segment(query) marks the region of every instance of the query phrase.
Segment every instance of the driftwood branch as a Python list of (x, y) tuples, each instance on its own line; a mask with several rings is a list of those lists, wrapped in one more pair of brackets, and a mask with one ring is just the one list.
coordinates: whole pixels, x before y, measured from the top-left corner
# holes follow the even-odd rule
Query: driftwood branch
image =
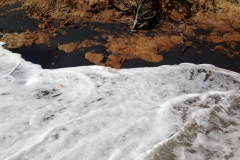
[(161, 22), (159, 21), (166, 22), (169, 27), (171, 27), (172, 30), (182, 36), (183, 40), (186, 41), (190, 38), (187, 36), (174, 25), (169, 19), (167, 13), (162, 10), (161, 5), (161, 1), (157, 0), (118, 0), (118, 2), (122, 3), (128, 10), (134, 14), (134, 18), (132, 19), (130, 18), (126, 20), (132, 20), (132, 25), (131, 32), (137, 32), (137, 30), (144, 28), (149, 29), (150, 24), (151, 25), (155, 25), (152, 23)]
[(135, 15), (134, 18), (132, 27), (131, 31), (134, 32), (137, 30), (142, 28), (149, 24), (148, 21), (149, 21), (155, 18), (158, 19), (160, 19), (155, 17), (157, 17), (160, 12), (161, 14), (161, 9), (160, 7), (156, 7), (156, 4), (160, 2), (157, 0), (119, 0), (117, 1), (121, 3)]

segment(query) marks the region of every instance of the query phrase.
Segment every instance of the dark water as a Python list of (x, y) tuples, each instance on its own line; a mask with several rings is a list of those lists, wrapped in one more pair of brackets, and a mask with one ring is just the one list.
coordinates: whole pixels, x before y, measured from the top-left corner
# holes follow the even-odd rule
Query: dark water
[[(86, 39), (90, 40), (94, 40), (102, 43), (106, 43), (106, 39), (102, 38), (101, 36), (104, 32), (98, 32), (91, 30), (91, 26), (102, 29), (109, 30), (111, 34), (116, 34), (115, 36), (120, 33), (129, 32), (127, 26), (119, 24), (119, 26), (115, 24), (88, 23), (86, 26), (80, 29), (71, 30), (66, 28), (67, 34), (58, 36), (50, 41), (51, 48), (46, 45), (34, 45), (26, 47), (22, 47), (17, 49), (10, 49), (11, 51), (19, 53), (23, 56), (23, 58), (34, 63), (39, 64), (44, 68), (49, 68), (54, 69), (56, 68), (71, 67), (89, 65), (94, 65), (84, 58), (86, 52), (93, 51), (93, 49), (95, 53), (100, 53), (105, 55), (109, 55), (110, 53), (106, 51), (106, 47), (102, 45), (88, 47), (82, 50), (76, 50), (71, 53), (66, 53), (57, 49), (57, 43), (63, 44), (73, 42), (81, 42)], [(155, 67), (161, 65), (173, 65), (183, 63), (207, 64), (211, 64), (216, 66), (222, 68), (234, 71), (240, 73), (240, 57), (238, 56), (231, 58), (228, 57), (227, 54), (216, 51), (209, 50), (215, 46), (213, 45), (202, 46), (197, 44), (196, 43), (195, 47), (190, 47), (183, 53), (184, 46), (177, 46), (171, 50), (167, 52), (162, 52), (158, 54), (163, 55), (163, 61), (156, 63), (152, 63), (139, 59), (135, 59), (129, 60), (122, 64), (122, 68), (150, 67)], [(216, 45), (220, 45), (230, 49), (232, 49), (224, 43), (214, 44)], [(234, 50), (236, 51), (240, 51), (240, 43)], [(99, 39), (95, 40), (94, 37), (99, 36)], [(125, 29), (121, 29), (122, 26)], [(196, 53), (200, 51), (200, 54)], [(54, 62), (54, 65), (51, 64)]]
[(3, 30), (7, 30), (10, 32), (22, 32), (27, 30), (28, 29), (32, 31), (37, 30), (37, 26), (38, 22), (36, 19), (30, 18), (25, 15), (25, 11), (23, 9), (10, 12), (10, 13), (5, 14), (5, 11), (10, 9), (19, 8), (20, 6), (20, 4), (16, 4), (14, 5), (9, 5), (2, 7), (0, 7), (0, 32), (3, 32)]
[[(20, 53), (25, 60), (41, 65), (43, 68), (50, 69), (79, 66), (92, 65), (94, 64), (84, 58), (86, 52), (92, 51), (106, 55), (112, 54), (106, 51), (107, 48), (103, 45), (88, 47), (82, 50), (76, 50), (70, 53), (66, 53), (57, 49), (58, 44), (62, 44), (74, 42), (81, 42), (84, 40), (94, 40), (102, 43), (106, 43), (106, 39), (102, 38), (101, 35), (106, 34), (111, 34), (117, 37), (120, 34), (130, 35), (129, 26), (122, 24), (109, 24), (88, 22), (90, 23), (80, 22), (74, 25), (79, 26), (78, 29), (71, 29), (67, 28), (63, 29), (67, 34), (62, 35), (59, 31), (59, 36), (52, 39), (49, 44), (35, 45), (23, 47), (15, 49), (9, 49), (13, 52)], [(209, 50), (215, 46), (194, 44), (196, 48), (193, 47), (189, 48), (183, 53), (184, 46), (178, 46), (167, 52), (158, 53), (163, 55), (163, 61), (156, 63), (152, 63), (139, 59), (135, 59), (129, 60), (122, 64), (122, 68), (149, 67), (155, 67), (161, 65), (173, 65), (182, 63), (209, 64), (222, 68), (234, 71), (240, 73), (240, 57), (236, 56), (230, 59), (227, 54)], [(37, 30), (37, 20), (25, 16), (24, 10), (17, 10), (0, 17), (0, 32), (4, 30), (8, 30), (11, 32), (22, 32), (28, 29), (33, 30), (31, 31)], [(0, 13), (4, 13), (8, 9), (16, 8), (20, 5), (11, 5), (0, 8)], [(210, 31), (200, 29), (195, 31), (197, 35), (201, 34), (205, 35), (210, 33)], [(234, 50), (236, 51), (240, 51), (240, 42)], [(146, 34), (153, 37), (154, 31), (150, 31)], [(224, 42), (220, 44), (216, 44), (229, 48)], [(95, 31), (96, 27), (101, 31)], [(94, 39), (97, 35), (100, 39)], [(198, 55), (197, 50), (202, 53)]]
[[(211, 64), (215, 66), (233, 71), (240, 73), (240, 56), (236, 56), (232, 58), (228, 58), (227, 54), (215, 51), (211, 51), (210, 48), (212, 48), (211, 46), (199, 47), (196, 48), (192, 47), (188, 49), (182, 55), (182, 51), (184, 48), (184, 46), (177, 46), (172, 50), (168, 52), (161, 52), (161, 55), (163, 55), (163, 61), (156, 63), (152, 63), (137, 59), (130, 60), (126, 62), (122, 65), (122, 68), (126, 68), (143, 67), (155, 67), (161, 65), (173, 65), (183, 63), (205, 64)], [(216, 45), (220, 45), (225, 46), (225, 44), (223, 43), (222, 43)], [(237, 46), (235, 50), (239, 50), (240, 50), (238, 46), (238, 49)], [(199, 53), (198, 55), (197, 51), (201, 51), (200, 55)]]
[[(86, 23), (86, 26), (79, 29), (69, 29), (67, 28), (63, 30), (67, 32), (67, 34), (60, 34), (55, 38), (51, 39), (49, 45), (45, 44), (39, 45), (25, 46), (20, 48), (12, 49), (8, 49), (13, 52), (21, 54), (24, 59), (40, 65), (44, 68), (48, 69), (52, 69), (70, 67), (83, 66), (90, 65), (94, 65), (93, 63), (85, 59), (85, 53), (90, 51), (94, 51), (95, 53), (99, 53), (103, 54), (107, 56), (112, 53), (107, 52), (107, 48), (103, 45), (93, 46), (87, 47), (82, 50), (75, 50), (70, 53), (66, 53), (63, 51), (58, 50), (58, 44), (64, 44), (74, 42), (81, 42), (85, 40), (92, 40), (97, 41), (101, 43), (107, 43), (106, 39), (102, 38), (101, 35), (106, 34), (112, 34), (116, 36), (119, 34), (129, 32), (127, 25), (121, 24), (111, 24), (95, 23), (91, 23)], [(93, 30), (97, 28), (100, 30), (105, 30), (100, 32)], [(97, 35), (100, 39), (94, 39)], [(53, 64), (54, 61), (54, 66)]]

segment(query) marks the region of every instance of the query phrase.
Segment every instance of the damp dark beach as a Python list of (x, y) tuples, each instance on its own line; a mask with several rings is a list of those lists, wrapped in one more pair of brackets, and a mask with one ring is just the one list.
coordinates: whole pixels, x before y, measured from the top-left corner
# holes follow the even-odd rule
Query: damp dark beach
[[(131, 33), (128, 25), (124, 24), (114, 23), (81, 22), (74, 25), (78, 26), (72, 29), (68, 27), (63, 28), (66, 34), (60, 34), (56, 37), (51, 39), (49, 44), (36, 44), (13, 49), (8, 49), (13, 52), (21, 54), (24, 59), (33, 63), (41, 65), (45, 69), (55, 69), (60, 68), (81, 66), (94, 65), (94, 64), (85, 58), (85, 53), (94, 50), (95, 53), (100, 53), (107, 56), (111, 54), (103, 44), (107, 41), (100, 36), (107, 33), (102, 31), (104, 30), (111, 34), (117, 36), (120, 34), (138, 34), (136, 33)], [(197, 44), (193, 47), (185, 48), (185, 46), (181, 45), (176, 46), (168, 51), (163, 51), (159, 52), (163, 57), (163, 61), (155, 63), (148, 62), (139, 58), (128, 60), (121, 65), (121, 68), (151, 67), (155, 67), (163, 65), (176, 65), (182, 63), (207, 64), (211, 64), (215, 66), (240, 73), (240, 56), (236, 56), (229, 58), (227, 54), (211, 50), (214, 45), (221, 45), (227, 48), (229, 47), (224, 43), (203, 45)], [(38, 20), (30, 18), (26, 16), (24, 10), (18, 10), (9, 13), (4, 16), (0, 16), (0, 32), (4, 32), (4, 30), (8, 30), (10, 32), (16, 32), (21, 33), (27, 29), (33, 31), (37, 30), (37, 26)], [(100, 45), (87, 47), (81, 50), (75, 50), (70, 53), (66, 53), (58, 49), (58, 44), (62, 44), (74, 42), (81, 42), (87, 39), (92, 41), (96, 36), (100, 38), (97, 41), (101, 43)], [(0, 13), (7, 9), (18, 7), (18, 5), (8, 5), (10, 6), (0, 7)], [(207, 30), (196, 30), (196, 34), (208, 34)], [(240, 51), (240, 43), (237, 42), (238, 46), (235, 47), (234, 51)], [(154, 32), (150, 30), (145, 33), (153, 36)], [(98, 28), (101, 30), (97, 31), (92, 28)], [(84, 23), (84, 27), (77, 27), (79, 26), (83, 26)]]

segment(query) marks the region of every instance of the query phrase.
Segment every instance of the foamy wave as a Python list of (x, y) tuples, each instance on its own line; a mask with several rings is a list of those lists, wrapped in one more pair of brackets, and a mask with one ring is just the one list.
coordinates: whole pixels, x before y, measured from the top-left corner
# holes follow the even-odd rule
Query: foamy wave
[(6, 50), (1, 47), (0, 52), (0, 153), (0, 159), (12, 160), (17, 159), (85, 159), (125, 159), (230, 159), (236, 159), (240, 156), (239, 151), (240, 119), (239, 115), (240, 103), (240, 75), (236, 73), (215, 67), (211, 65), (204, 65), (184, 64), (172, 66), (162, 66), (154, 68), (122, 69), (118, 70), (99, 66), (91, 66), (59, 69), (53, 70), (44, 70), (39, 66), (23, 60), (19, 55)]

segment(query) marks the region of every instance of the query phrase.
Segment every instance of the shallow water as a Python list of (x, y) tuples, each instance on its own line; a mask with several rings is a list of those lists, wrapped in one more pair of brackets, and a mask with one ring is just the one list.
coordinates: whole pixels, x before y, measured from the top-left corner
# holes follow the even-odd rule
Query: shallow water
[(38, 65), (23, 60), (19, 55), (6, 50), (1, 47), (0, 53), (0, 159), (12, 160), (17, 159), (82, 159), (87, 160), (94, 159), (159, 159), (163, 160), (176, 159), (239, 159), (240, 155), (240, 111), (240, 74), (209, 65), (180, 64), (171, 66), (167, 65), (151, 68), (122, 69), (118, 70), (99, 66), (89, 66), (57, 69), (53, 70), (43, 69)]

